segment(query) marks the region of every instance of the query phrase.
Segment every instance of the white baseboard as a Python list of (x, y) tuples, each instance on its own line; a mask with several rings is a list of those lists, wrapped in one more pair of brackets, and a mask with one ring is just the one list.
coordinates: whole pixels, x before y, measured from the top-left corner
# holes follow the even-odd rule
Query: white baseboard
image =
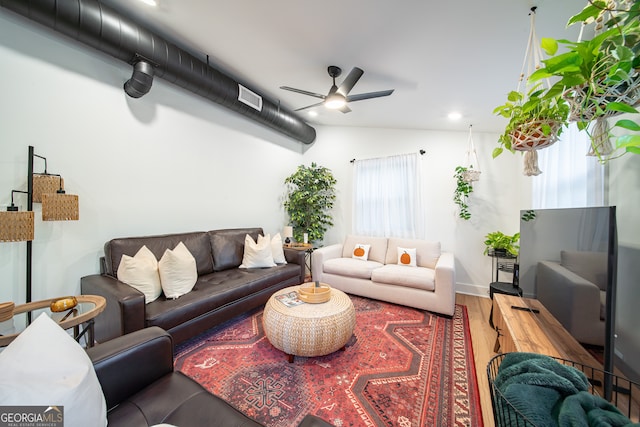
[(475, 296), (489, 298), (489, 286), (480, 286), (471, 284), (461, 283), (456, 283), (456, 293), (458, 293)]

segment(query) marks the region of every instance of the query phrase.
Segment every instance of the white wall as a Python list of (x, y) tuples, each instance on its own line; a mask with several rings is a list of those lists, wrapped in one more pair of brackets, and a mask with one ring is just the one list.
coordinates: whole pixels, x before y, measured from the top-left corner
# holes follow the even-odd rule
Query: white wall
[(328, 232), (325, 238), (325, 245), (341, 241), (342, 237), (351, 231), (352, 159), (364, 159), (418, 152), (421, 148), (427, 152), (422, 158), (426, 213), (426, 238), (441, 241), (443, 250), (452, 251), (456, 255), (458, 291), (470, 293), (486, 294), (491, 277), (491, 260), (484, 255), (484, 235), (491, 231), (500, 230), (512, 234), (519, 230), (519, 210), (529, 208), (530, 192), (527, 179), (521, 174), (521, 156), (507, 153), (494, 160), (490, 157), (498, 135), (477, 133), (473, 137), (482, 172), (480, 180), (474, 184), (474, 191), (470, 198), (471, 219), (467, 221), (457, 218), (457, 207), (453, 202), (453, 192), (455, 188), (454, 170), (457, 165), (463, 165), (468, 147), (468, 132), (447, 132), (391, 129), (369, 129), (342, 127), (318, 127), (318, 141), (305, 154), (306, 163), (315, 162), (331, 169), (338, 181), (338, 203), (334, 228)]
[[(67, 192), (80, 195), (80, 220), (76, 222), (41, 222), (40, 205), (35, 203), (36, 227), (33, 245), (33, 300), (79, 292), (80, 277), (98, 272), (98, 262), (104, 242), (114, 237), (214, 229), (228, 227), (261, 226), (271, 234), (281, 230), (286, 218), (281, 206), (284, 179), (300, 164), (315, 162), (332, 169), (338, 181), (338, 201), (335, 211), (335, 227), (326, 235), (325, 244), (339, 241), (351, 228), (351, 160), (426, 150), (423, 162), (426, 188), (428, 235), (457, 256), (459, 291), (485, 293), (490, 277), (490, 259), (482, 255), (484, 234), (498, 229), (511, 233), (517, 231), (520, 209), (529, 208), (530, 192), (518, 158), (508, 154), (493, 161), (489, 156), (498, 135), (476, 134), (475, 141), (483, 173), (470, 200), (472, 221), (457, 220), (453, 203), (454, 167), (464, 162), (468, 133), (409, 130), (318, 127), (318, 139), (309, 148), (156, 78), (149, 94), (137, 100), (126, 97), (121, 85), (132, 75), (130, 67), (0, 9), (0, 115), (0, 207), (9, 204), (11, 189), (26, 190), (28, 145), (34, 145), (36, 153), (48, 158), (48, 172), (64, 175)], [(0, 301), (24, 301), (25, 243), (0, 243)], [(36, 159), (35, 172), (43, 171), (44, 163)], [(16, 200), (25, 208), (24, 197), (16, 194)]]
[[(80, 195), (80, 220), (76, 222), (41, 222), (40, 204), (35, 204), (36, 226), (33, 248), (33, 299), (78, 293), (80, 276), (98, 272), (98, 261), (104, 242), (113, 237), (214, 229), (227, 227), (262, 226), (268, 232), (280, 231), (286, 219), (280, 203), (284, 179), (302, 160), (302, 145), (156, 78), (149, 94), (137, 100), (127, 97), (121, 87), (131, 74), (130, 66), (99, 54), (3, 12), (0, 16), (0, 67), (3, 71), (0, 83), (0, 203), (3, 207), (9, 203), (11, 189), (26, 190), (28, 146), (33, 145), (37, 154), (48, 158), (48, 172), (63, 174), (67, 193)], [(25, 243), (0, 243), (0, 300), (24, 301)], [(43, 171), (45, 162), (35, 159), (35, 172)], [(26, 207), (26, 198), (16, 194), (16, 201)]]

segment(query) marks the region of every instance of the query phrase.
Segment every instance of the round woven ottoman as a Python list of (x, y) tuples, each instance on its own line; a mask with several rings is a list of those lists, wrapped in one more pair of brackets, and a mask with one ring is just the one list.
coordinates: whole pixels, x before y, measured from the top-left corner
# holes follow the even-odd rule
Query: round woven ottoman
[(312, 357), (326, 355), (345, 348), (346, 344), (352, 336), (356, 321), (355, 309), (349, 297), (341, 291), (336, 289), (331, 289), (331, 298), (326, 302), (317, 304), (305, 303), (292, 307), (288, 307), (276, 299), (276, 296), (295, 291), (301, 286), (293, 286), (281, 290), (272, 295), (265, 305), (263, 316), (263, 325), (266, 336), (273, 346), (287, 354), (290, 363), (294, 356)]

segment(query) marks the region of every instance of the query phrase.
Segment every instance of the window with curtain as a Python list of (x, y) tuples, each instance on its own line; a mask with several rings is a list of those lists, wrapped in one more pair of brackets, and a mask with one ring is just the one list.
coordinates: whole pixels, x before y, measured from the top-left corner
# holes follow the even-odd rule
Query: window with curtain
[(353, 178), (353, 230), (354, 234), (387, 237), (424, 238), (424, 214), (422, 201), (421, 176), (421, 163), (418, 154), (408, 154), (381, 158), (354, 161)]
[(599, 163), (598, 158), (586, 155), (590, 148), (590, 141), (586, 132), (578, 130), (576, 125), (573, 123), (565, 129), (557, 142), (553, 145), (538, 152), (539, 167), (543, 171), (540, 175), (533, 177), (532, 194), (532, 209), (603, 206), (606, 200), (605, 189), (605, 166)]

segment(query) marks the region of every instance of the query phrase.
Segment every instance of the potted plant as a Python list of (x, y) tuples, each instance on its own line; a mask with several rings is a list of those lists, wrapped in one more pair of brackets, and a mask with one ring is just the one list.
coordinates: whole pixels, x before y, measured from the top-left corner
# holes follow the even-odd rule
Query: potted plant
[[(567, 25), (596, 21), (597, 29), (603, 31), (591, 39), (576, 42), (546, 38), (542, 39), (541, 46), (550, 57), (542, 61), (544, 65), (530, 76), (531, 81), (553, 77), (557, 80), (544, 96), (553, 98), (561, 95), (571, 107), (568, 119), (577, 122), (579, 128), (588, 130), (588, 125), (594, 120), (607, 118), (624, 113), (638, 113), (635, 107), (640, 100), (640, 23), (638, 17), (640, 13), (640, 2), (634, 2), (629, 9), (612, 11), (605, 1), (593, 0), (581, 12), (570, 19)], [(617, 138), (615, 147), (626, 152), (640, 154), (640, 135), (628, 135)], [(640, 124), (636, 121), (626, 119), (615, 122), (614, 127), (636, 132), (640, 130)], [(610, 11), (614, 12), (611, 18), (605, 21), (604, 14)], [(567, 49), (563, 53), (558, 53), (560, 45)]]
[(328, 227), (333, 225), (332, 218), (330, 211), (336, 198), (335, 191), (336, 181), (330, 169), (312, 163), (310, 167), (300, 165), (294, 173), (285, 179), (286, 191), (284, 207), (289, 217), (290, 223), (293, 227), (293, 233), (295, 240), (299, 242), (303, 241), (303, 234), (307, 232), (309, 241), (321, 241)]
[(516, 233), (512, 236), (508, 235), (498, 231), (488, 233), (485, 237), (485, 246), (484, 255), (491, 254), (502, 255), (506, 256), (508, 254), (514, 257), (517, 257), (519, 252), (519, 246), (517, 243), (520, 237), (520, 232)]
[(461, 166), (456, 166), (455, 171), (454, 178), (456, 178), (456, 187), (453, 200), (459, 207), (459, 211), (458, 216), (465, 220), (469, 220), (471, 215), (467, 203), (468, 196), (474, 190), (471, 181), (467, 180), (466, 175), (468, 168)]
[(560, 95), (552, 96), (548, 95), (546, 90), (535, 84), (526, 94), (516, 91), (512, 91), (508, 94), (507, 101), (502, 105), (495, 108), (493, 113), (510, 119), (499, 139), (499, 147), (495, 148), (492, 154), (494, 159), (506, 149), (512, 152), (516, 150), (525, 151), (548, 146), (554, 143), (562, 132), (562, 124), (568, 119), (569, 107)]

